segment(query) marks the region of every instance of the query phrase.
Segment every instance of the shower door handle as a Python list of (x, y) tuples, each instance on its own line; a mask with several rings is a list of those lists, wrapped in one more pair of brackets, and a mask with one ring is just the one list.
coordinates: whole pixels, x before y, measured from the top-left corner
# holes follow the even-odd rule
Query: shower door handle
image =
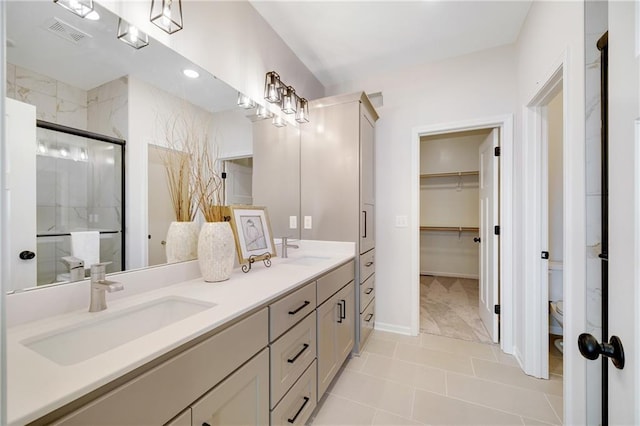
[(475, 243), (479, 243), (481, 242), (481, 238), (479, 237), (474, 237), (473, 240)]

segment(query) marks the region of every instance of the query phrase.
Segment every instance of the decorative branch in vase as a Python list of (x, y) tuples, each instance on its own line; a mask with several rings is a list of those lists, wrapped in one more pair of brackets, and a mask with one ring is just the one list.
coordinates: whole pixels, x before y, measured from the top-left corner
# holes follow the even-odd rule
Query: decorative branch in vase
[(197, 245), (199, 229), (198, 225), (194, 220), (198, 207), (193, 158), (200, 137), (192, 121), (179, 114), (164, 121), (164, 142), (167, 149), (161, 151), (161, 158), (166, 171), (168, 190), (175, 217), (175, 221), (170, 224), (165, 241), (165, 249), (168, 263), (172, 263), (197, 259)]

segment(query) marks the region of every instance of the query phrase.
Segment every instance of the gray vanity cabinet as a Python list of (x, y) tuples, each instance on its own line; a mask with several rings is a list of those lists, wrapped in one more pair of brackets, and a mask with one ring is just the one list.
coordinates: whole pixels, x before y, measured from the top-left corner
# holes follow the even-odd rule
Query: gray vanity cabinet
[(317, 327), (318, 375), (317, 379), (318, 387), (317, 397), (319, 401), (354, 347), (355, 339), (355, 325), (357, 313), (354, 309), (355, 288), (354, 283), (354, 263), (350, 262), (318, 279), (317, 284), (318, 301), (317, 316)]
[[(359, 93), (329, 97), (310, 102), (310, 123), (301, 127), (300, 165), (301, 211), (303, 225), (302, 234), (303, 239), (355, 242), (358, 255), (370, 257), (375, 247), (375, 175), (374, 128), (378, 115), (365, 93)], [(368, 309), (368, 316), (375, 308), (374, 296), (368, 297), (366, 306), (360, 299), (360, 290), (355, 288), (354, 309), (361, 313)], [(354, 326), (356, 335), (355, 353), (359, 353), (361, 347), (369, 333), (360, 333), (361, 320), (357, 319)], [(356, 257), (356, 282), (364, 285), (365, 278), (360, 276), (362, 259)], [(368, 327), (373, 328), (373, 315), (369, 315)], [(368, 268), (374, 270), (372, 262)]]

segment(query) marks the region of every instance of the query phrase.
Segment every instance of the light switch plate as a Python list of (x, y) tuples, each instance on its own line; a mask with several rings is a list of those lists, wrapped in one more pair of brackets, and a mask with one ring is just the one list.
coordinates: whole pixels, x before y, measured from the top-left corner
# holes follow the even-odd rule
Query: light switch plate
[(408, 227), (408, 217), (405, 215), (397, 215), (396, 218), (396, 227), (399, 228), (404, 228)]
[(304, 216), (304, 229), (312, 229), (312, 217), (310, 216)]
[(289, 219), (289, 228), (292, 229), (297, 229), (297, 216), (290, 216)]

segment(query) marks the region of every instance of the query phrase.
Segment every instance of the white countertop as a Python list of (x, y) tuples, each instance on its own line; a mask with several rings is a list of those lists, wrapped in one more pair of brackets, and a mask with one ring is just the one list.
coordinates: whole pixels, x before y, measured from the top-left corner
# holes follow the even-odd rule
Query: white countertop
[[(251, 272), (245, 274), (237, 267), (229, 280), (217, 283), (208, 283), (199, 278), (111, 301), (107, 293), (108, 310), (91, 314), (85, 310), (72, 312), (12, 327), (7, 330), (7, 411), (9, 424), (23, 424), (37, 419), (186, 343), (231, 321), (256, 308), (264, 305), (308, 281), (354, 258), (355, 247), (353, 243), (344, 243), (300, 241), (300, 249), (289, 250), (289, 259), (273, 258), (271, 267), (267, 268), (260, 262), (255, 263)], [(68, 366), (61, 366), (25, 346), (21, 342), (42, 334), (77, 324), (167, 296), (178, 296), (216, 304), (215, 306), (84, 361)], [(315, 256), (311, 262), (296, 262), (297, 258)]]

